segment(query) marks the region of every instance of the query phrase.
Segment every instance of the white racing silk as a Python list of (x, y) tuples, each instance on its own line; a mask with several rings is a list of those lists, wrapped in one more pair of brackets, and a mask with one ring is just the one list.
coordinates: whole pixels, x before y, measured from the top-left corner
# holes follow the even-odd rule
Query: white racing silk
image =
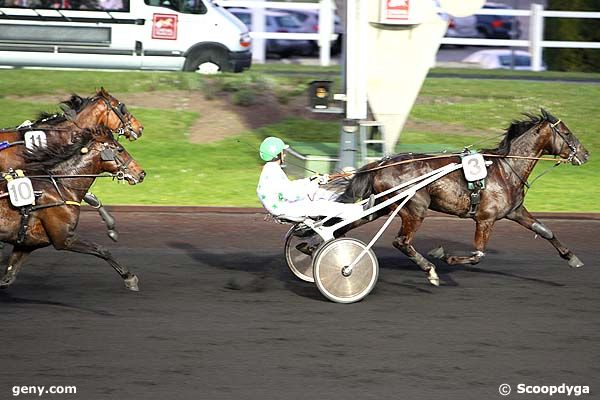
[(340, 217), (346, 219), (357, 219), (363, 210), (362, 206), (358, 204), (341, 203), (332, 201), (337, 195), (320, 187), (316, 181), (309, 178), (294, 180), (290, 180), (277, 162), (267, 162), (263, 168), (257, 187), (257, 194), (265, 209), (274, 216), (304, 217), (311, 216)]

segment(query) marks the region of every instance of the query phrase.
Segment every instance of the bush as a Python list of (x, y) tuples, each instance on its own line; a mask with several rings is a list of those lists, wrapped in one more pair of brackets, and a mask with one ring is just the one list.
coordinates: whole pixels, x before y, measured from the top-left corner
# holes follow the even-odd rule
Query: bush
[[(593, 19), (551, 18), (545, 18), (545, 32), (544, 36), (545, 40), (575, 41), (585, 41), (600, 42), (600, 21)], [(598, 72), (600, 67), (600, 51), (596, 49), (545, 49), (545, 60), (550, 70), (567, 71)], [(548, 9), (555, 10), (586, 11), (600, 11), (600, 2), (597, 0), (549, 0)]]
[(232, 99), (233, 103), (237, 105), (246, 107), (255, 104), (256, 98), (253, 90), (251, 89), (245, 88), (238, 91), (233, 94)]

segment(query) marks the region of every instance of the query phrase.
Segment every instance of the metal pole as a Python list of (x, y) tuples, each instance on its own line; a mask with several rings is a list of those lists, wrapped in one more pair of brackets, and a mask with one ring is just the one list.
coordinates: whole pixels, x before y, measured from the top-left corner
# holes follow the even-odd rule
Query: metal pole
[(347, 9), (345, 38), (346, 42), (345, 73), (346, 95), (346, 118), (342, 123), (342, 127), (340, 135), (340, 163), (337, 168), (357, 167), (356, 157), (357, 151), (357, 137), (359, 133), (359, 121), (367, 118), (367, 55), (368, 8), (367, 0), (347, 0)]
[(330, 38), (333, 33), (333, 11), (335, 6), (332, 0), (320, 0), (319, 17), (319, 28), (320, 66), (329, 66), (331, 61), (331, 40)]
[(346, 119), (365, 119), (367, 116), (367, 83), (366, 79), (367, 73), (367, 39), (368, 15), (367, 0), (348, 0), (347, 7), (347, 27), (346, 31), (347, 43), (347, 61), (346, 70), (347, 100)]
[(530, 38), (531, 66), (533, 71), (541, 71), (543, 62), (543, 47), (542, 47), (544, 23), (543, 18), (543, 6), (540, 4), (531, 4), (530, 30), (529, 34)]

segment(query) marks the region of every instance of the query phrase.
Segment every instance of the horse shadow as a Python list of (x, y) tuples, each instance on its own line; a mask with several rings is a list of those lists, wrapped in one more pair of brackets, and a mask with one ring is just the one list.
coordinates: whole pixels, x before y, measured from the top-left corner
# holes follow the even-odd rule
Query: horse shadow
[[(313, 283), (305, 282), (296, 278), (287, 267), (283, 253), (274, 257), (272, 253), (263, 253), (250, 251), (230, 252), (225, 254), (207, 251), (189, 242), (178, 241), (165, 243), (169, 247), (182, 251), (195, 262), (217, 269), (245, 272), (253, 276), (248, 280), (241, 280), (236, 277), (231, 277), (223, 286), (223, 290), (233, 290), (247, 292), (263, 292), (276, 287), (285, 289), (301, 297), (327, 302)], [(377, 287), (385, 291), (392, 288), (399, 288), (422, 294), (435, 294), (436, 290), (430, 286), (423, 275), (422, 281), (414, 279), (414, 272), (422, 272), (416, 265), (395, 249), (383, 245), (373, 248), (378, 257), (380, 269), (410, 274), (411, 276), (400, 281), (380, 277)], [(450, 266), (439, 260), (429, 258), (435, 265), (444, 287), (459, 287), (461, 283), (452, 277), (457, 271), (471, 273), (492, 275), (521, 280), (549, 286), (560, 287), (565, 285), (552, 281), (530, 277), (514, 273), (470, 266)], [(444, 242), (452, 248), (465, 248), (465, 244), (461, 242)], [(490, 249), (489, 254), (497, 253), (497, 251)]]
[(15, 306), (26, 305), (39, 305), (48, 306), (60, 309), (90, 313), (98, 316), (107, 317), (116, 316), (114, 314), (104, 310), (99, 310), (91, 308), (79, 306), (58, 301), (35, 299), (31, 298), (19, 297), (14, 296), (5, 290), (6, 291), (0, 291), (0, 303), (4, 306), (17, 305)]
[[(453, 274), (459, 272), (494, 275), (496, 276), (515, 279), (555, 287), (564, 287), (565, 285), (557, 282), (533, 277), (511, 272), (501, 271), (493, 269), (500, 264), (498, 262), (503, 253), (491, 246), (486, 249), (487, 257), (482, 262), (483, 266), (481, 267), (470, 265), (450, 265), (439, 259), (428, 256), (425, 249), (432, 249), (439, 245), (442, 241), (444, 248), (454, 255), (469, 255), (468, 251), (457, 249), (467, 249), (471, 246), (470, 242), (445, 239), (441, 240), (435, 237), (428, 237), (415, 246), (431, 262), (436, 266), (436, 270), (442, 282), (442, 286), (460, 286), (460, 283), (453, 278)], [(397, 253), (389, 253), (392, 249), (385, 248), (381, 253), (385, 256), (378, 256), (380, 263), (380, 268), (389, 269), (411, 271), (422, 271), (406, 257), (398, 251)]]

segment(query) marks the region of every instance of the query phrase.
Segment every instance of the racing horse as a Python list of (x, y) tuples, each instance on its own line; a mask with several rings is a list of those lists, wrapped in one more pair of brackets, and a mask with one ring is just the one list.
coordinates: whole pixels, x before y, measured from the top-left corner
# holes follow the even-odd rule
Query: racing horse
[[(97, 176), (106, 172), (133, 185), (142, 182), (145, 176), (143, 169), (119, 143), (114, 137), (112, 131), (106, 127), (91, 129), (85, 129), (74, 139), (74, 143), (68, 146), (50, 144), (46, 147), (36, 147), (25, 154), (26, 167), (24, 173), (31, 179), (33, 190), (38, 193), (34, 205), (14, 208), (6, 192), (8, 184), (4, 182), (0, 183), (0, 240), (14, 245), (4, 275), (0, 280), (0, 288), (4, 288), (13, 283), (27, 256), (36, 249), (52, 245), (57, 249), (93, 255), (107, 261), (123, 278), (127, 289), (138, 291), (138, 278), (125, 267), (118, 263), (106, 249), (96, 244), (78, 237), (75, 232), (80, 213), (79, 204)], [(18, 178), (12, 174), (3, 174), (4, 181)]]
[[(24, 166), (24, 157), (26, 146), (30, 147), (44, 143), (66, 145), (72, 144), (74, 139), (86, 128), (93, 128), (103, 125), (133, 141), (142, 135), (143, 127), (140, 123), (128, 110), (125, 104), (109, 94), (105, 89), (101, 87), (92, 98), (83, 98), (75, 94), (59, 104), (65, 113), (56, 115), (41, 114), (39, 119), (33, 123), (27, 122), (18, 127), (0, 130), (0, 171), (6, 171), (10, 168), (21, 170)], [(118, 234), (114, 228), (114, 219), (102, 206), (100, 200), (90, 193), (84, 197), (84, 201), (96, 208), (107, 225), (109, 238), (117, 240)]]
[[(402, 223), (393, 245), (426, 272), (429, 282), (434, 285), (439, 286), (439, 278), (433, 265), (413, 247), (412, 242), (429, 209), (466, 218), (472, 218), (476, 224), (474, 240), (475, 251), (469, 256), (447, 254), (442, 247), (432, 250), (428, 255), (441, 259), (450, 265), (465, 264), (477, 264), (485, 255), (485, 250), (495, 222), (504, 218), (514, 221), (546, 239), (555, 247), (561, 257), (572, 267), (580, 267), (584, 265), (574, 253), (563, 245), (549, 228), (532, 216), (523, 204), (528, 185), (527, 180), (542, 155), (555, 155), (574, 165), (581, 165), (588, 161), (589, 153), (565, 124), (542, 108), (540, 117), (525, 113), (526, 119), (513, 121), (496, 149), (482, 150), (484, 158), (493, 162), (488, 168), (485, 188), (479, 192), (479, 202), (475, 210), (471, 204), (471, 194), (462, 170), (455, 171), (419, 190), (400, 211)], [(460, 161), (459, 155), (433, 157), (423, 154), (400, 154), (383, 161), (369, 164), (357, 171), (339, 201), (352, 201), (379, 193), (453, 162)], [(397, 205), (393, 204), (368, 218), (357, 221), (338, 234), (343, 234), (356, 227), (393, 211)], [(394, 195), (382, 196), (379, 202)]]

